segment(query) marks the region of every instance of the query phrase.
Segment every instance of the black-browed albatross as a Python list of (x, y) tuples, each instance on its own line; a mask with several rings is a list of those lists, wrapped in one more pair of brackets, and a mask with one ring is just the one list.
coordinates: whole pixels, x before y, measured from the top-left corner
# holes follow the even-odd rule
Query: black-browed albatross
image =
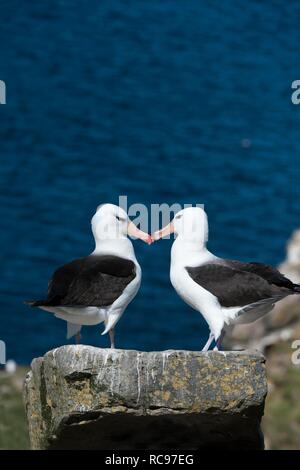
[(170, 224), (153, 234), (152, 239), (157, 240), (174, 232), (176, 236), (171, 252), (171, 258), (170, 277), (172, 285), (185, 302), (202, 314), (209, 326), (210, 335), (202, 351), (207, 351), (214, 339), (216, 343), (215, 349), (219, 349), (227, 325), (252, 322), (271, 311), (276, 303), (285, 297), (294, 294), (300, 294), (300, 285), (295, 284), (273, 267), (260, 263), (247, 263), (219, 258), (207, 250), (206, 245), (208, 237), (208, 223), (205, 211), (199, 207), (191, 207), (179, 211)]
[(81, 325), (93, 325), (104, 322), (105, 328), (102, 334), (110, 333), (111, 348), (115, 348), (114, 337), (114, 328), (127, 306), (138, 292), (141, 280), (141, 269), (136, 259), (132, 242), (127, 238), (127, 234), (140, 239), (149, 244), (151, 243), (151, 236), (138, 229), (129, 219), (125, 211), (116, 205), (110, 204), (104, 204), (98, 208), (91, 221), (95, 244), (95, 249), (89, 256), (77, 259), (57, 269), (49, 283), (47, 298), (43, 300), (31, 301), (27, 303), (33, 307), (37, 307), (55, 314), (59, 318), (67, 321), (68, 330), (67, 337), (76, 336), (78, 343), (80, 338)]

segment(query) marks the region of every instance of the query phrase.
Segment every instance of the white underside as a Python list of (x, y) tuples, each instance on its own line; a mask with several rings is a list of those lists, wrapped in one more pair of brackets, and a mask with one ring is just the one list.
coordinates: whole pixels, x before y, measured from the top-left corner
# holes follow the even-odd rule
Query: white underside
[(270, 301), (266, 303), (262, 303), (261, 305), (254, 304), (250, 304), (245, 306), (234, 307), (230, 308), (222, 308), (224, 318), (225, 325), (245, 324), (253, 323), (263, 316), (270, 312), (274, 307), (275, 304), (273, 300), (270, 299)]
[(49, 312), (53, 313), (56, 317), (75, 324), (80, 325), (97, 325), (105, 320), (105, 316), (104, 309), (103, 310), (97, 307), (92, 306), (90, 307), (83, 307), (79, 308), (75, 307), (40, 307), (40, 308)]

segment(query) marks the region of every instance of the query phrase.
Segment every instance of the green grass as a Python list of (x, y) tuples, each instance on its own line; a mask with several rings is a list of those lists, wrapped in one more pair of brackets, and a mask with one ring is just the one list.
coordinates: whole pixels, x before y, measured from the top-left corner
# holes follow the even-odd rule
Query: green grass
[(274, 347), (274, 350), (267, 361), (267, 371), (270, 384), (269, 391), (266, 402), (265, 413), (263, 420), (263, 430), (267, 439), (268, 447), (275, 450), (300, 450), (300, 366), (294, 366), (291, 362), (291, 349), (289, 344), (282, 344)]
[(26, 423), (24, 407), (22, 399), (22, 387), (23, 381), (28, 369), (19, 367), (16, 373), (12, 375), (8, 374), (2, 370), (0, 372), (0, 450), (17, 449), (29, 449), (29, 440)]

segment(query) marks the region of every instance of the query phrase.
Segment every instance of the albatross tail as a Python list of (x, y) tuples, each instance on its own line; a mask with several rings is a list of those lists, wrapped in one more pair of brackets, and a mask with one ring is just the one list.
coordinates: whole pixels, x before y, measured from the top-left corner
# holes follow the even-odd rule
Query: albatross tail
[(32, 307), (35, 307), (48, 306), (46, 305), (50, 306), (54, 305), (47, 299), (43, 299), (45, 300), (32, 300), (24, 301), (24, 303)]
[(67, 324), (67, 339), (69, 339), (74, 336), (81, 332), (82, 325), (78, 324), (75, 324), (68, 321)]
[(123, 312), (123, 310), (118, 309), (118, 310), (107, 312), (107, 317), (105, 321), (105, 328), (101, 335), (104, 335), (110, 331), (116, 324), (119, 320)]

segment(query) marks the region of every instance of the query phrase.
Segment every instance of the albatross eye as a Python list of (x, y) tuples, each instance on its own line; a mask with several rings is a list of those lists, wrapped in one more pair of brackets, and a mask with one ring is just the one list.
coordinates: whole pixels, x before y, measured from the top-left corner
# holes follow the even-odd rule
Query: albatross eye
[(125, 221), (125, 219), (117, 215), (116, 217), (118, 221)]
[(182, 216), (182, 214), (178, 214), (180, 215), (175, 216), (175, 220), (176, 218), (177, 220), (181, 218)]

